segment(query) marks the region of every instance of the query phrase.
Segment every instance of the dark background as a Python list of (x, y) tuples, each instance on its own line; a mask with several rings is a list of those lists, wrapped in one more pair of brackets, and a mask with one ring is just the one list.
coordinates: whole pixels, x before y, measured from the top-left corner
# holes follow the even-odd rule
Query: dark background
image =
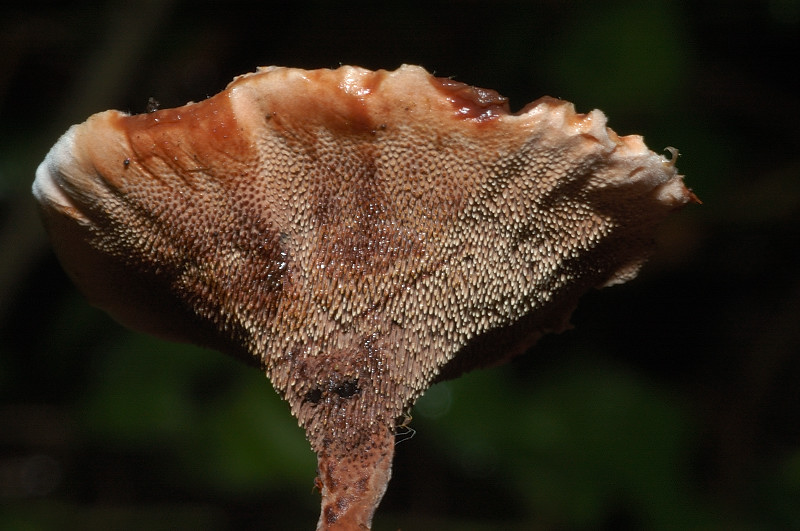
[(408, 62), (509, 96), (514, 110), (546, 93), (573, 101), (579, 111), (602, 108), (619, 134), (642, 133), (653, 150), (680, 147), (679, 167), (705, 204), (686, 208), (662, 227), (658, 252), (635, 282), (587, 295), (573, 318), (575, 330), (543, 340), (533, 351), (504, 367), (478, 372), (431, 389), (414, 410), (415, 437), (398, 445), (393, 480), (374, 522), (375, 529), (800, 529), (800, 260), (800, 171), (798, 57), (799, 1), (520, 1), (294, 2), (291, 7), (270, 7), (270, 3), (129, 0), (120, 2), (18, 2), (0, 10), (0, 529), (313, 529), (320, 499), (312, 490), (316, 462), (295, 422), (261, 374), (219, 354), (131, 334), (85, 303), (65, 278), (44, 237), (29, 191), (36, 166), (66, 127), (108, 107), (143, 113), (151, 96), (167, 108), (215, 94), (234, 76), (268, 64), (313, 68), (350, 64), (391, 69)]

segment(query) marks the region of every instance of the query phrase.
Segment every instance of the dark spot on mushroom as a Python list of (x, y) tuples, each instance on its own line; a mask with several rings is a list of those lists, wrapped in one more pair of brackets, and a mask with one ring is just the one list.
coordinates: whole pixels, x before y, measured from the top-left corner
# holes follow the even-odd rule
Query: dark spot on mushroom
[(328, 525), (334, 524), (339, 519), (333, 507), (327, 506), (324, 510), (325, 520)]
[(332, 390), (336, 394), (342, 398), (350, 398), (361, 391), (358, 385), (358, 379), (352, 380), (347, 380), (337, 385), (333, 386)]
[(304, 397), (304, 401), (309, 402), (313, 404), (318, 404), (322, 397), (322, 390), (318, 388), (314, 388), (308, 391), (307, 391)]

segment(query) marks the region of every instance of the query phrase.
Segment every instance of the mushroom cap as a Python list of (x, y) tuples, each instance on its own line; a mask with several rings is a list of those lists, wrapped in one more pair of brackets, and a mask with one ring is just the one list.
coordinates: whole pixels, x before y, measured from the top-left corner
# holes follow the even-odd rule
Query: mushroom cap
[(236, 78), (223, 92), (202, 102), (133, 116), (113, 110), (97, 114), (66, 131), (38, 168), (33, 189), (63, 266), (89, 299), (128, 326), (164, 337), (212, 346), (260, 365), (291, 407), (317, 453), (323, 506), (318, 529), (365, 529), (390, 478), (394, 422), (430, 384), (474, 368), (500, 362), (527, 349), (544, 333), (563, 330), (579, 297), (588, 290), (632, 279), (650, 249), (655, 228), (671, 211), (697, 198), (684, 186), (673, 161), (649, 151), (639, 136), (616, 136), (599, 110), (578, 115), (571, 104), (545, 96), (513, 114), (499, 93), (432, 76), (420, 67), (403, 66), (391, 73), (344, 66), (332, 71), (270, 67)]
[(432, 76), (420, 67), (405, 65), (391, 72), (345, 66), (329, 71), (267, 67), (235, 79), (223, 92), (202, 102), (133, 116), (116, 111), (101, 112), (66, 132), (39, 166), (33, 188), (63, 265), (91, 301), (128, 326), (169, 338), (209, 345), (259, 364), (291, 406), (317, 450), (333, 437), (343, 439), (343, 448), (358, 444), (361, 436), (353, 426), (390, 425), (432, 382), (504, 360), (527, 349), (544, 333), (563, 330), (582, 292), (632, 279), (649, 252), (656, 226), (673, 210), (694, 199), (671, 160), (649, 151), (639, 136), (616, 136), (600, 110), (578, 115), (569, 102), (544, 97), (511, 114), (504, 98), (495, 92)]

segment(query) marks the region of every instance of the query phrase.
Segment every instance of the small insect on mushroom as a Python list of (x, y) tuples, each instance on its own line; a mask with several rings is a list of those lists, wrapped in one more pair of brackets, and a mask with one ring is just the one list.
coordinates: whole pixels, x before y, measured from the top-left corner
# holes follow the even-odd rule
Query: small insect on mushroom
[(416, 434), (416, 430), (410, 426), (413, 417), (408, 413), (404, 413), (400, 422), (395, 425), (395, 444), (399, 444), (401, 442), (412, 439)]
[(581, 293), (632, 279), (648, 253), (656, 226), (672, 211), (695, 199), (670, 160), (648, 150), (640, 137), (615, 135), (600, 110), (578, 115), (569, 102), (544, 97), (511, 114), (506, 99), (495, 92), (436, 77), (413, 65), (390, 72), (343, 66), (331, 71), (270, 67), (236, 78), (223, 92), (199, 103), (132, 116), (116, 111), (102, 112), (67, 130), (38, 168), (33, 189), (62, 265), (91, 301), (131, 328), (216, 348), (260, 366), (297, 418), (317, 456), (322, 509), (317, 529), (367, 529), (390, 477), (397, 420), (431, 384), (521, 354), (546, 333), (564, 330)]
[(146, 112), (148, 113), (152, 113), (158, 110), (160, 106), (160, 104), (158, 100), (157, 101), (154, 97), (150, 97), (149, 96), (148, 101), (146, 108)]

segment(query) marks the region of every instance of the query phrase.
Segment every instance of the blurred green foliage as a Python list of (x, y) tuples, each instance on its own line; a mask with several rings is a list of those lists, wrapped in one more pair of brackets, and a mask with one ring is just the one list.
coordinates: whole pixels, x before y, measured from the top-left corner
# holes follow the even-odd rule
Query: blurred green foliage
[(643, 132), (651, 148), (680, 147), (679, 167), (705, 204), (682, 212), (665, 226), (653, 261), (636, 282), (588, 296), (575, 315), (576, 330), (544, 340), (531, 352), (508, 365), (433, 386), (413, 411), (415, 436), (398, 444), (393, 481), (375, 520), (375, 529), (800, 529), (800, 332), (800, 287), (796, 278), (800, 237), (800, 135), (792, 120), (800, 104), (795, 70), (800, 4), (796, 1), (604, 2), (446, 1), (384, 3), (315, 1), (275, 7), (242, 3), (155, 1), (46, 3), (5, 7), (0, 32), (0, 400), (0, 529), (312, 529), (320, 500), (312, 488), (316, 462), (299, 428), (262, 374), (214, 352), (159, 341), (124, 331), (76, 294), (54, 260), (35, 215), (29, 189), (37, 163), (67, 126), (109, 106), (142, 113), (150, 96), (171, 107), (218, 92), (235, 75), (265, 64), (331, 68), (342, 62), (383, 69), (409, 62), (509, 95), (515, 109), (545, 93), (574, 101), (578, 110), (604, 109), (618, 133)]

